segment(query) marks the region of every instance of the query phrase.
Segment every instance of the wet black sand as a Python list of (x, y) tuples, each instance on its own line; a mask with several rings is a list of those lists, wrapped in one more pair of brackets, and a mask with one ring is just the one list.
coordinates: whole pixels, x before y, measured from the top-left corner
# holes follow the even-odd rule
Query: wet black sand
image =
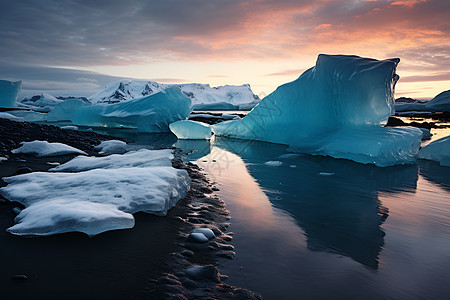
[[(20, 205), (0, 198), (0, 256), (2, 260), (0, 279), (1, 299), (214, 299), (253, 299), (259, 297), (247, 290), (226, 285), (226, 276), (219, 275), (216, 267), (218, 262), (233, 258), (232, 233), (227, 233), (229, 214), (222, 201), (213, 194), (215, 188), (196, 165), (184, 163), (179, 156), (173, 163), (174, 167), (187, 169), (192, 181), (191, 190), (164, 218), (144, 213), (135, 214), (136, 224), (132, 229), (106, 232), (91, 238), (81, 233), (68, 233), (45, 237), (17, 237), (8, 233), (4, 230), (13, 225), (15, 215), (13, 208)], [(47, 171), (51, 166), (47, 162), (64, 162), (70, 160), (73, 156), (38, 158), (22, 154), (14, 155), (10, 151), (19, 146), (20, 141), (44, 140), (64, 143), (85, 151), (92, 155), (97, 154), (93, 147), (102, 141), (113, 138), (90, 132), (81, 132), (70, 130), (62, 130), (56, 127), (0, 119), (0, 155), (9, 159), (0, 163), (0, 177), (12, 176), (19, 172), (34, 171)], [(208, 227), (214, 230), (217, 237), (206, 243), (200, 244), (187, 241), (188, 234), (196, 227)], [(209, 265), (202, 277), (187, 277), (185, 270), (194, 265)], [(6, 185), (1, 179), (0, 186)]]

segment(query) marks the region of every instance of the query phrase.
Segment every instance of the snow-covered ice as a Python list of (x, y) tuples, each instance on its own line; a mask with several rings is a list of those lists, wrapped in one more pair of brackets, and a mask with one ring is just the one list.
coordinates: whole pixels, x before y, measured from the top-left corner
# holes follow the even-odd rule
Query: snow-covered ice
[(53, 172), (77, 172), (86, 171), (94, 169), (109, 169), (132, 168), (144, 168), (160, 166), (161, 167), (168, 167), (172, 166), (171, 160), (174, 158), (172, 150), (167, 149), (161, 150), (157, 150), (139, 149), (141, 150), (128, 152), (122, 155), (118, 154), (114, 154), (102, 157), (82, 156), (78, 156), (67, 162), (49, 170)]
[(70, 125), (66, 125), (68, 126), (64, 126), (60, 127), (61, 129), (70, 130), (78, 130), (78, 127), (76, 126)]
[(397, 101), (395, 104), (395, 108), (396, 112), (422, 113), (425, 112), (450, 112), (450, 90), (442, 92), (429, 101), (421, 101), (417, 100), (412, 102), (402, 102)]
[(253, 94), (252, 90), (248, 84), (237, 86), (228, 85), (216, 87), (212, 87), (208, 84), (198, 84), (194, 83), (188, 84), (162, 84), (151, 81), (127, 81), (114, 82), (107, 85), (103, 91), (90, 97), (89, 100), (94, 104), (108, 104), (128, 101), (145, 96), (148, 96), (161, 91), (169, 87), (179, 87), (183, 93), (192, 100), (194, 110), (249, 110), (255, 106), (259, 101), (259, 97)]
[(118, 229), (125, 229), (134, 227), (134, 218), (132, 214), (121, 211), (115, 205), (85, 201), (81, 201), (78, 199), (64, 198), (38, 202), (22, 210), (15, 219), (16, 224), (6, 230), (14, 235), (40, 235), (42, 236), (75, 231), (83, 232), (91, 236), (107, 231)]
[(6, 157), (0, 157), (0, 163), (3, 161), (5, 161), (9, 159)]
[(388, 166), (413, 162), (419, 149), (422, 133), (419, 129), (410, 127), (398, 128), (386, 128), (379, 125), (386, 123), (389, 116), (394, 113), (394, 87), (398, 77), (395, 72), (399, 59), (378, 60), (353, 56), (320, 54), (314, 67), (309, 69), (296, 80), (278, 87), (276, 91), (264, 98), (247, 116), (240, 120), (224, 122), (212, 126), (214, 133), (219, 136), (264, 141), (289, 145), (292, 151), (317, 155), (325, 155), (353, 160), (357, 162), (374, 164), (378, 166)]
[(50, 143), (46, 141), (41, 141), (38, 140), (30, 142), (21, 142), (21, 147), (13, 150), (11, 152), (16, 154), (21, 153), (26, 154), (35, 155), (39, 157), (52, 156), (66, 155), (71, 154), (78, 154), (87, 155), (87, 153), (81, 150), (65, 144), (59, 143)]
[(434, 141), (422, 148), (419, 152), (419, 158), (424, 159), (431, 160), (439, 162), (441, 166), (450, 167), (450, 136), (448, 136)]
[(439, 94), (425, 104), (426, 110), (433, 111), (445, 111), (450, 112), (450, 89)]
[(169, 125), (170, 130), (180, 139), (211, 139), (211, 127), (207, 124), (200, 122), (189, 120), (178, 121), (170, 124)]
[(283, 163), (280, 161), (268, 161), (264, 163), (265, 165), (275, 167), (281, 166)]
[(24, 119), (23, 117), (18, 117), (9, 113), (4, 112), (0, 112), (0, 118), (5, 119), (11, 120), (13, 121), (17, 121), (21, 122), (25, 120)]
[(76, 125), (118, 128), (135, 128), (140, 132), (168, 132), (170, 123), (180, 120), (187, 119), (190, 114), (192, 109), (191, 100), (182, 93), (179, 88), (172, 87), (157, 93), (130, 101), (107, 105), (87, 105), (79, 100), (67, 100), (57, 105), (48, 114), (48, 121), (62, 121), (67, 120)]
[[(47, 235), (71, 231), (78, 231), (93, 235), (109, 230), (125, 228), (130, 228), (134, 225), (133, 213), (141, 211), (164, 216), (180, 199), (184, 197), (190, 185), (190, 180), (186, 170), (172, 168), (170, 159), (174, 157), (170, 150), (143, 150), (119, 155), (115, 154), (105, 157), (77, 157), (67, 163), (53, 169), (54, 172), (37, 172), (3, 178), (8, 185), (0, 189), (0, 194), (11, 201), (17, 201), (26, 207), (14, 220), (19, 223), (7, 230), (16, 235)], [(77, 173), (62, 173), (61, 171), (82, 171)]]
[(0, 80), (0, 107), (7, 108), (12, 108), (16, 107), (17, 103), (17, 98), (19, 91), (20, 91), (22, 82), (21, 81), (13, 82), (5, 80)]
[(128, 151), (127, 144), (126, 142), (119, 140), (108, 140), (102, 142), (98, 145), (94, 147), (97, 150), (99, 150), (99, 153), (104, 155), (117, 154), (122, 154)]

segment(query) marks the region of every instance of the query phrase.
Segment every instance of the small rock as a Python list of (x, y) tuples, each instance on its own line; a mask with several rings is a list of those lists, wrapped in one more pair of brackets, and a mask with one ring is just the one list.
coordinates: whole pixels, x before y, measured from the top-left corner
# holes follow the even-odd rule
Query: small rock
[(218, 283), (220, 282), (220, 275), (219, 271), (216, 266), (211, 265), (207, 265), (205, 266), (194, 266), (187, 269), (186, 270), (186, 275), (191, 278), (199, 280), (200, 279), (206, 279)]
[(17, 280), (27, 280), (28, 278), (28, 276), (21, 274), (16, 274), (18, 275), (14, 275), (12, 278), (12, 279)]
[(196, 228), (191, 232), (194, 233), (201, 233), (209, 240), (210, 240), (216, 237), (214, 233), (211, 229), (207, 228)]
[(197, 232), (193, 232), (188, 236), (187, 241), (189, 242), (204, 243), (209, 241), (209, 239), (202, 233)]
[(188, 257), (192, 257), (194, 254), (194, 252), (189, 250), (183, 250), (181, 253), (182, 255)]
[(24, 166), (22, 166), (18, 168), (15, 174), (17, 175), (31, 173), (32, 171), (32, 169), (28, 167)]

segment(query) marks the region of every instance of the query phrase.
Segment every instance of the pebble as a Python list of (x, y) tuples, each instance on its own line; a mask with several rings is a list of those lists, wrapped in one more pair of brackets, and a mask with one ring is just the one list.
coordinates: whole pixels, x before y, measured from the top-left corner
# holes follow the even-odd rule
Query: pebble
[(217, 268), (218, 267), (212, 266), (214, 265), (199, 266), (197, 265), (186, 269), (186, 275), (192, 279), (205, 279), (213, 281), (219, 283), (220, 281), (220, 274)]
[(194, 233), (200, 233), (204, 235), (208, 240), (210, 240), (216, 237), (214, 233), (211, 229), (207, 228), (196, 228), (191, 232)]
[(204, 243), (209, 241), (209, 239), (202, 233), (197, 232), (193, 232), (188, 236), (187, 241), (189, 242)]
[(27, 280), (28, 278), (28, 276), (21, 274), (16, 274), (18, 275), (14, 275), (12, 278), (12, 279), (17, 280)]

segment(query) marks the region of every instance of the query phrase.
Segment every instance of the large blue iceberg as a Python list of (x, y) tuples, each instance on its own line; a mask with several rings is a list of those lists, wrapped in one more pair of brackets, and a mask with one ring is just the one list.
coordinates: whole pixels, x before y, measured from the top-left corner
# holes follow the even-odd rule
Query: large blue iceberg
[(22, 81), (13, 82), (4, 80), (0, 80), (0, 107), (7, 108), (12, 108), (16, 107), (17, 103), (16, 104), (18, 94), (20, 90)]
[(419, 129), (410, 127), (396, 128), (381, 127), (394, 112), (394, 87), (399, 77), (395, 72), (399, 59), (378, 60), (353, 56), (320, 54), (315, 66), (307, 70), (296, 80), (278, 87), (275, 91), (266, 97), (243, 119), (220, 123), (213, 126), (214, 133), (218, 136), (264, 141), (290, 145), (292, 151), (353, 160), (357, 162), (373, 164), (383, 167), (414, 162), (419, 149), (422, 133)]
[(116, 128), (134, 128), (141, 132), (168, 132), (170, 123), (181, 120), (187, 119), (191, 112), (192, 108), (191, 99), (184, 95), (179, 88), (171, 87), (155, 94), (126, 102), (107, 105), (87, 105), (79, 100), (67, 100), (57, 105), (48, 114), (47, 121), (51, 122), (64, 121), (71, 121), (74, 125)]

